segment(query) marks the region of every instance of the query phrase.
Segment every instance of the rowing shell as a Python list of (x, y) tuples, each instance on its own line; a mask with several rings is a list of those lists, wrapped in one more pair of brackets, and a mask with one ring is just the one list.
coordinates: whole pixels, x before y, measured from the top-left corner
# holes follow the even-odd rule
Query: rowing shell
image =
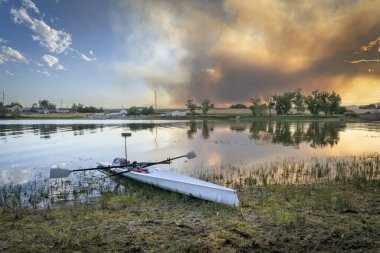
[[(141, 182), (156, 186), (163, 189), (206, 200), (238, 207), (239, 203), (237, 191), (232, 189), (187, 176), (171, 171), (153, 167), (151, 167), (138, 172), (139, 171), (133, 171), (127, 172), (122, 175), (131, 179)], [(126, 170), (122, 168), (115, 168), (110, 170), (114, 173), (119, 173)], [(102, 167), (106, 167), (110, 164), (98, 163)]]

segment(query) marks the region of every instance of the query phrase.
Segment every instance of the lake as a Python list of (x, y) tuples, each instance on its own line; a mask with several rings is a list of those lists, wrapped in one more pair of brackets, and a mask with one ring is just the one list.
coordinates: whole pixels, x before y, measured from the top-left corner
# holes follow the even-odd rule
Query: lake
[[(226, 185), (233, 185), (232, 181), (240, 180), (254, 171), (276, 170), (271, 172), (272, 182), (279, 182), (279, 174), (283, 178), (284, 171), (277, 171), (285, 161), (291, 161), (292, 164), (319, 163), (333, 159), (343, 160), (353, 156), (376, 154), (380, 149), (380, 122), (360, 123), (350, 123), (326, 121), (301, 122), (281, 121), (179, 121), (167, 120), (139, 121), (117, 120), (0, 120), (0, 187), (14, 187), (20, 185), (25, 188), (45, 189), (48, 196), (53, 192), (60, 193), (59, 189), (68, 184), (82, 187), (89, 176), (96, 179), (87, 184), (94, 184), (103, 174), (96, 171), (71, 175), (68, 181), (49, 179), (49, 170), (53, 167), (72, 169), (95, 167), (97, 162), (110, 162), (116, 157), (124, 157), (124, 139), (120, 133), (129, 132), (133, 135), (127, 138), (127, 147), (128, 159), (134, 161), (158, 161), (185, 154), (193, 149), (198, 156), (193, 160), (180, 159), (162, 167), (210, 181), (219, 181)], [(305, 173), (301, 172), (303, 179), (296, 175), (299, 182), (306, 181)], [(100, 191), (95, 191), (91, 196), (96, 196)], [(31, 197), (26, 193), (24, 200)], [(329, 172), (329, 176), (335, 175), (335, 172)], [(111, 186), (115, 182), (108, 182)]]

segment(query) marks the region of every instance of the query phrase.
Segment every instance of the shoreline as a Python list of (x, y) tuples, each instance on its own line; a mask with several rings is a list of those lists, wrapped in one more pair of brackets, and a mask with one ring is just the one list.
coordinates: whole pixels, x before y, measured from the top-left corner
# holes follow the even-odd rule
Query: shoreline
[(5, 118), (0, 118), (0, 120), (23, 120), (28, 119), (35, 120), (49, 120), (53, 119), (72, 120), (82, 120), (86, 119), (91, 120), (156, 120), (223, 120), (250, 121), (335, 121), (350, 122), (373, 121), (379, 121), (378, 117), (368, 117), (368, 115), (359, 115), (356, 117), (341, 115), (326, 116), (324, 115), (315, 117), (311, 115), (291, 115), (257, 116), (245, 115), (223, 114), (203, 116), (204, 115), (186, 116), (164, 117), (156, 116), (152, 116), (136, 117), (132, 116), (124, 117), (115, 117), (91, 118), (90, 114), (86, 113), (78, 114), (39, 114), (21, 115), (20, 117), (14, 118), (9, 117)]

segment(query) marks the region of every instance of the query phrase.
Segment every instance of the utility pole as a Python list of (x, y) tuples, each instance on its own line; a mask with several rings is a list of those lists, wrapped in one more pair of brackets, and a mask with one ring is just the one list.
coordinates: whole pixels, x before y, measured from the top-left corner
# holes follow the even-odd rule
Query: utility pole
[(5, 95), (3, 90), (2, 96), (2, 100), (4, 107), (5, 105)]
[(155, 89), (155, 108), (157, 111), (157, 94)]
[(62, 98), (61, 101), (61, 108), (63, 108), (62, 105)]

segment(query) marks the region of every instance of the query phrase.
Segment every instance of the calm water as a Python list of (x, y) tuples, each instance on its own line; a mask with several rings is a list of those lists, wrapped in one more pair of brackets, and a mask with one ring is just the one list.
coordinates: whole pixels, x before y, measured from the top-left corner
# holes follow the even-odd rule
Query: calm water
[[(165, 166), (169, 169), (192, 175), (200, 174), (204, 169), (239, 166), (248, 167), (258, 163), (277, 161), (288, 158), (303, 160), (313, 157), (347, 156), (378, 152), (380, 148), (380, 123), (302, 122), (278, 122), (216, 121), (195, 122), (183, 121), (159, 121), (61, 120), (1, 120), (0, 125), (0, 186), (20, 184), (30, 184), (37, 181), (52, 185), (52, 180), (48, 180), (49, 168), (58, 166), (62, 168), (72, 169), (90, 167), (94, 167), (98, 161), (109, 162), (114, 158), (124, 156), (124, 140), (120, 134), (124, 132), (131, 132), (132, 136), (127, 138), (128, 158), (133, 161), (157, 161), (185, 154), (193, 149), (199, 157), (189, 161), (182, 159)], [(77, 176), (72, 175), (70, 180), (74, 181), (78, 180)], [(99, 172), (93, 172), (94, 176), (98, 176)]]
[(34, 169), (47, 169), (54, 165), (70, 169), (82, 167), (93, 167), (98, 161), (109, 162), (114, 158), (124, 156), (124, 140), (121, 136), (121, 132), (131, 132), (132, 136), (127, 139), (128, 159), (142, 161), (157, 161), (184, 154), (193, 149), (199, 156), (192, 161), (178, 160), (172, 163), (169, 167), (176, 170), (192, 169), (196, 170), (203, 166), (217, 166), (244, 163), (248, 164), (290, 157), (301, 159), (319, 156), (343, 156), (380, 151), (380, 123), (301, 122), (252, 122), (220, 121), (197, 122), (175, 121), (126, 121), (62, 120), (8, 120), (0, 122), (0, 184), (13, 182), (13, 175), (21, 173), (25, 176), (23, 182), (30, 180)]

